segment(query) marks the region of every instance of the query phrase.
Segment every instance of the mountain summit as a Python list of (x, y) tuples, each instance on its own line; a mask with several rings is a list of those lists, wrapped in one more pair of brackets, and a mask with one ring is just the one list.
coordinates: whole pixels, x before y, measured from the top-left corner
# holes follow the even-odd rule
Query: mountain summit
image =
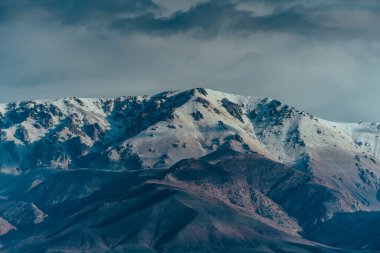
[(54, 100), (39, 100), (0, 104), (0, 179), (2, 183), (0, 206), (0, 239), (6, 252), (51, 252), (77, 250), (81, 252), (123, 252), (128, 249), (137, 252), (178, 252), (190, 252), (202, 248), (206, 252), (279, 252), (312, 252), (317, 249), (323, 252), (380, 250), (380, 244), (377, 236), (380, 206), (380, 140), (380, 123), (339, 123), (323, 120), (272, 99), (241, 96), (200, 88), (185, 91), (165, 92), (154, 95), (98, 99), (70, 98)]

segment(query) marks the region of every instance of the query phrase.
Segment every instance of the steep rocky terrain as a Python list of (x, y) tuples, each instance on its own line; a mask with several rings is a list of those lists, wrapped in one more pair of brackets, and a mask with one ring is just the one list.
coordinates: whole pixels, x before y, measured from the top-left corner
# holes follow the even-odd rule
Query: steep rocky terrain
[(181, 92), (166, 92), (150, 96), (90, 99), (71, 98), (55, 100), (26, 101), (0, 105), (0, 243), (4, 252), (166, 252), (230, 252), (360, 252), (373, 252), (380, 249), (378, 233), (380, 217), (380, 147), (379, 142), (380, 124), (374, 123), (347, 124), (325, 121), (274, 100), (240, 96), (200, 88)]

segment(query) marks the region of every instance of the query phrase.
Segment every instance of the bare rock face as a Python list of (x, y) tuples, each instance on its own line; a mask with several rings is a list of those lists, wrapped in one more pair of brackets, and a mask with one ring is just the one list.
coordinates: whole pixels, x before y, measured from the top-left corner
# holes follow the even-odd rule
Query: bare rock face
[(25, 144), (29, 144), (30, 142), (30, 138), (27, 130), (24, 126), (20, 125), (16, 130), (15, 136), (22, 142)]
[(104, 134), (105, 132), (100, 125), (96, 122), (94, 124), (90, 124), (83, 126), (83, 130), (86, 134), (88, 136), (92, 139), (94, 140), (98, 140), (104, 137)]
[(192, 113), (192, 115), (194, 119), (194, 120), (198, 121), (202, 119), (204, 119), (204, 117), (202, 113), (198, 111), (196, 111)]
[(240, 106), (237, 104), (228, 100), (229, 99), (225, 98), (223, 99), (222, 100), (222, 105), (228, 112), (229, 113), (233, 116), (240, 121), (244, 123), (243, 116), (242, 118), (243, 112)]

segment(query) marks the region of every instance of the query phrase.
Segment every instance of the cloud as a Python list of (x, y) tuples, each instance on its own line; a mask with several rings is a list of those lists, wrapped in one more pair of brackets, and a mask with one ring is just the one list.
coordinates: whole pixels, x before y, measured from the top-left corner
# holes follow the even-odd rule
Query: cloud
[(98, 1), (22, 0), (18, 1), (2, 0), (0, 4), (0, 77), (1, 101), (69, 96), (97, 97), (142, 94), (171, 89), (185, 89), (202, 86), (234, 93), (264, 97), (272, 97), (327, 119), (346, 121), (378, 121), (380, 102), (375, 95), (380, 93), (380, 71), (380, 47), (378, 30), (380, 3), (372, 1), (302, 1), (210, 0)]
[(15, 19), (22, 18), (27, 16), (42, 17), (45, 22), (56, 22), (62, 25), (89, 25), (106, 23), (115, 18), (119, 17), (123, 17), (131, 15), (138, 15), (145, 12), (157, 10), (158, 6), (151, 0), (109, 0), (105, 1), (101, 0), (34, 0), (19, 0), (15, 1), (11, 0), (2, 0), (0, 3), (0, 22), (4, 22), (11, 21)]
[(199, 38), (212, 38), (225, 35), (246, 36), (256, 32), (283, 33), (290, 33), (313, 37), (329, 39), (348, 39), (364, 37), (371, 39), (379, 39), (380, 32), (376, 24), (380, 23), (380, 4), (372, 1), (320, 1), (316, 4), (308, 1), (271, 1), (249, 0), (212, 0), (204, 2), (200, 2), (187, 9), (174, 12), (168, 16), (161, 16), (154, 12), (147, 12), (131, 17), (116, 18), (111, 22), (111, 27), (125, 34), (138, 33), (144, 33), (156, 36), (164, 36), (182, 33), (188, 33)]
[(251, 11), (242, 10), (236, 8), (236, 4), (229, 1), (220, 0), (216, 1), (215, 0), (198, 4), (185, 11), (178, 11), (168, 17), (158, 17), (152, 12), (142, 14), (138, 16), (119, 19), (112, 23), (112, 27), (126, 33), (131, 32), (141, 32), (156, 35), (163, 35), (181, 33), (193, 31), (205, 37), (214, 37), (221, 33), (241, 33), (246, 35), (258, 31), (275, 31), (305, 33), (310, 33), (318, 29), (327, 29), (309, 21), (303, 13), (290, 9), (286, 11), (273, 13), (269, 15), (257, 17), (252, 15)]

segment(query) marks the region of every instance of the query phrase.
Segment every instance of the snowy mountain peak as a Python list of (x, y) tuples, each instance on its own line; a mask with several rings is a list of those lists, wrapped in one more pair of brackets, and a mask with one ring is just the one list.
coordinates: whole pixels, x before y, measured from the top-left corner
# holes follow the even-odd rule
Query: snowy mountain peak
[[(238, 217), (243, 220), (249, 218), (250, 225), (244, 228), (244, 237), (251, 228), (285, 234), (287, 239), (301, 240), (300, 233), (319, 242), (326, 240), (318, 231), (336, 227), (349, 221), (361, 227), (361, 219), (351, 219), (351, 214), (363, 213), (367, 225), (378, 217), (367, 212), (380, 211), (380, 123), (336, 123), (317, 118), (273, 99), (241, 96), (200, 88), (183, 91), (170, 91), (151, 95), (110, 98), (71, 98), (19, 102), (0, 105), (0, 179), (3, 185), (0, 198), (1, 219), (0, 236), (28, 238), (30, 231), (38, 232), (46, 248), (60, 236), (85, 248), (82, 242), (98, 242), (108, 251), (113, 243), (104, 238), (100, 239), (93, 232), (82, 237), (79, 227), (108, 234), (108, 227), (125, 226), (124, 219), (130, 223), (127, 213), (135, 220), (135, 213), (146, 218), (145, 208), (155, 215), (151, 222), (159, 221), (156, 232), (143, 235), (156, 237), (162, 229), (178, 229), (175, 217), (182, 217), (195, 228), (204, 227), (204, 221), (215, 221), (214, 213), (228, 212), (218, 223), (206, 224), (217, 227), (212, 231), (228, 231), (223, 235), (241, 241), (239, 226), (233, 234), (228, 230), (237, 220), (226, 226), (225, 217)], [(169, 215), (161, 210), (179, 210), (180, 214)], [(151, 232), (151, 224), (135, 223), (141, 227), (148, 226)], [(195, 217), (201, 217), (198, 225), (192, 223)], [(19, 247), (30, 247), (28, 239)], [(57, 222), (61, 228), (54, 229)], [(368, 244), (359, 242), (360, 247)], [(44, 227), (51, 228), (46, 233)], [(184, 228), (177, 233), (184, 233)]]
[(182, 159), (202, 157), (218, 150), (233, 149), (243, 153), (256, 152), (271, 160), (292, 166), (303, 172), (311, 173), (320, 178), (330, 187), (335, 188), (343, 183), (352, 192), (360, 192), (364, 205), (377, 204), (376, 195), (371, 193), (372, 198), (366, 197), (369, 192), (378, 191), (380, 174), (377, 162), (380, 156), (379, 136), (380, 132), (380, 124), (348, 124), (325, 121), (272, 99), (241, 96), (200, 88), (183, 91), (170, 91), (152, 95), (111, 98), (69, 98), (53, 100), (40, 100), (19, 102), (0, 105), (0, 168), (3, 173), (19, 174), (30, 169), (41, 168), (91, 168), (116, 170), (169, 167)]

